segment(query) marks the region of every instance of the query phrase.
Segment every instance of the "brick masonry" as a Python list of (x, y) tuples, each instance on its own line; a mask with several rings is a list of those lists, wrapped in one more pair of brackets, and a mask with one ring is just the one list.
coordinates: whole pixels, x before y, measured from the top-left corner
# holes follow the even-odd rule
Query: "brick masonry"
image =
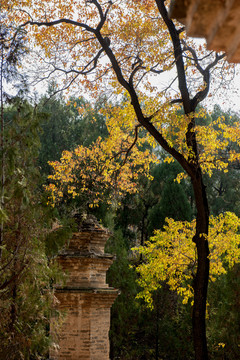
[(79, 232), (74, 234), (68, 246), (58, 255), (58, 260), (64, 271), (68, 275), (65, 287), (56, 286), (55, 294), (57, 299), (57, 303), (56, 307), (66, 313), (63, 323), (60, 327), (56, 323), (56, 319), (52, 319), (51, 324), (51, 334), (54, 338), (57, 345), (50, 352), (50, 359), (55, 360), (109, 360), (109, 344), (110, 312), (111, 307), (118, 294), (117, 290), (109, 287), (106, 283), (106, 272), (113, 261), (113, 256), (104, 253), (104, 247), (109, 235), (108, 231), (104, 229), (93, 219), (88, 219), (80, 225)]

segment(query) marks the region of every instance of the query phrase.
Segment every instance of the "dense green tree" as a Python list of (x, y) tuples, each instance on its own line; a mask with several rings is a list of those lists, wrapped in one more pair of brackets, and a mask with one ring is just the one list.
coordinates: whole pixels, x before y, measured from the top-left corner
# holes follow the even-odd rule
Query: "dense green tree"
[(239, 265), (235, 265), (233, 269), (229, 270), (226, 274), (224, 274), (212, 284), (209, 289), (209, 303), (208, 326), (208, 335), (211, 351), (211, 360), (235, 360), (239, 359), (239, 347), (240, 325), (240, 318), (239, 311), (240, 301), (239, 303), (240, 295), (240, 269)]
[(103, 139), (107, 134), (107, 130), (104, 117), (100, 112), (101, 107), (104, 106), (104, 100), (100, 99), (93, 105), (82, 97), (80, 98), (71, 98), (67, 103), (59, 94), (55, 94), (56, 91), (54, 83), (49, 86), (48, 93), (40, 99), (40, 101), (38, 105), (39, 111), (46, 114), (46, 119), (42, 122), (41, 127), (42, 128), (40, 136), (41, 146), (38, 162), (42, 173), (48, 175), (51, 169), (47, 162), (50, 161), (59, 160), (63, 151), (66, 150), (72, 150), (79, 145), (90, 146), (100, 135)]
[(0, 358), (8, 360), (30, 359), (41, 358), (46, 354), (50, 340), (46, 332), (46, 327), (49, 323), (49, 313), (52, 306), (52, 291), (49, 286), (51, 278), (55, 277), (54, 268), (49, 266), (48, 260), (45, 254), (45, 245), (43, 239), (43, 228), (39, 228), (43, 222), (43, 214), (39, 204), (39, 196), (35, 193), (38, 180), (37, 172), (34, 162), (38, 145), (37, 131), (39, 119), (34, 110), (22, 97), (26, 89), (26, 78), (23, 71), (19, 72), (19, 66), (28, 50), (25, 39), (25, 31), (16, 28), (13, 23), (8, 21), (7, 14), (1, 11), (0, 18), (0, 91), (1, 112), (0, 119), (1, 123), (0, 138), (0, 194), (1, 198), (0, 209), (0, 322)]
[[(161, 229), (165, 221), (166, 217), (174, 218), (176, 220), (186, 220), (191, 221), (193, 214), (193, 210), (190, 205), (191, 203), (192, 196), (190, 184), (183, 180), (180, 184), (176, 180), (177, 175), (180, 171), (180, 166), (176, 163), (162, 163), (153, 169), (153, 178), (152, 188), (153, 194), (160, 200), (149, 210), (149, 230), (151, 235), (155, 229)], [(158, 186), (160, 182), (161, 186)]]
[(38, 136), (40, 116), (36, 113), (34, 108), (25, 100), (16, 98), (11, 100), (11, 105), (4, 107), (4, 147), (0, 156), (4, 156), (4, 207), (1, 213), (1, 218), (3, 223), (2, 234), (0, 269), (0, 358), (8, 360), (31, 359), (42, 359), (48, 352), (48, 348), (51, 341), (47, 332), (49, 326), (50, 314), (53, 310), (53, 291), (50, 283), (56, 279), (60, 279), (60, 272), (54, 264), (46, 254), (45, 236), (50, 231), (46, 228), (51, 224), (50, 212), (41, 203), (41, 194), (39, 190), (40, 175), (36, 166), (36, 161), (40, 142)]

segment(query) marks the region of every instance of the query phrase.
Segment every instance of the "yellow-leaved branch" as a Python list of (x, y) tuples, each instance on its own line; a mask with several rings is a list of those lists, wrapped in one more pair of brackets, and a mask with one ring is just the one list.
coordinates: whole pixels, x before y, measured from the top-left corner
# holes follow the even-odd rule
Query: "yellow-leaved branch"
[[(196, 249), (192, 239), (194, 235), (195, 227), (195, 219), (191, 222), (181, 221), (175, 221), (172, 219), (166, 219), (166, 224), (163, 230), (157, 230), (152, 238), (143, 246), (133, 249), (135, 253), (142, 255), (143, 262), (135, 268), (140, 276), (138, 281), (143, 290), (138, 294), (138, 298), (143, 298), (152, 308), (152, 296), (153, 292), (162, 286), (163, 282), (166, 282), (171, 290), (177, 292), (182, 298), (184, 304), (193, 299), (193, 284), (197, 267)], [(210, 280), (215, 281), (220, 275), (225, 273), (235, 264), (240, 262), (240, 219), (233, 213), (227, 212), (215, 217), (211, 216), (208, 237), (210, 253)]]
[(107, 200), (108, 204), (120, 202), (123, 195), (127, 193), (134, 193), (138, 191), (137, 182), (139, 176), (146, 176), (151, 178), (150, 171), (150, 164), (158, 161), (155, 155), (150, 152), (148, 148), (144, 148), (144, 139), (138, 138), (137, 133), (137, 127), (135, 135), (126, 134), (118, 127), (115, 132), (105, 139), (98, 138), (97, 141), (88, 148), (81, 145), (72, 151), (64, 151), (60, 160), (49, 162), (54, 172), (49, 176), (50, 184), (45, 188), (49, 193), (49, 202), (54, 206), (56, 202), (65, 201), (70, 198), (79, 198), (83, 205), (85, 204), (91, 207), (98, 206), (99, 202), (107, 195)]

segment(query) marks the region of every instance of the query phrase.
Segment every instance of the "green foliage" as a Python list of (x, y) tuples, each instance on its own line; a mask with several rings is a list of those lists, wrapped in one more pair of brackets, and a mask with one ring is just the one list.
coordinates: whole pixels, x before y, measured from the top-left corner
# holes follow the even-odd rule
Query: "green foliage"
[(205, 182), (207, 186), (207, 191), (208, 193), (210, 210), (212, 214), (217, 215), (226, 211), (230, 211), (234, 212), (238, 216), (240, 216), (240, 192), (239, 185), (240, 167), (230, 167), (227, 173), (222, 172), (218, 171), (213, 171), (211, 178), (206, 178)]
[(177, 220), (185, 220), (190, 221), (193, 215), (193, 211), (190, 206), (191, 202), (191, 188), (189, 184), (184, 180), (179, 183), (176, 180), (177, 175), (181, 170), (179, 164), (175, 163), (167, 164), (169, 163), (162, 163), (153, 169), (153, 182), (151, 186), (154, 196), (158, 197), (159, 201), (155, 205), (150, 208), (149, 215), (150, 220), (149, 223), (149, 233), (152, 234), (154, 230), (162, 228), (167, 217), (171, 217)]
[(48, 161), (60, 160), (61, 155), (64, 150), (72, 150), (79, 145), (90, 146), (100, 135), (103, 139), (107, 134), (107, 130), (104, 117), (100, 112), (101, 107), (104, 107), (104, 100), (100, 99), (93, 105), (92, 105), (83, 98), (72, 98), (66, 103), (62, 97), (54, 94), (56, 91), (55, 85), (51, 84), (46, 95), (42, 97), (38, 105), (39, 111), (46, 114), (46, 120), (41, 123), (41, 135), (40, 133), (41, 149), (38, 159), (38, 163), (41, 169), (41, 172), (47, 175), (50, 173), (51, 168), (48, 164)]
[[(54, 297), (53, 292), (50, 286), (51, 281), (56, 281), (60, 279), (59, 270), (57, 267), (49, 263), (44, 253), (44, 241), (40, 242), (39, 239), (32, 239), (28, 244), (29, 250), (25, 257), (26, 265), (21, 274), (16, 277), (6, 289), (1, 293), (0, 304), (0, 320), (1, 324), (0, 335), (1, 346), (0, 347), (0, 358), (8, 360), (31, 359), (45, 359), (48, 353), (49, 346), (52, 342), (48, 332), (50, 315), (54, 313), (53, 305)], [(23, 259), (19, 257), (15, 257), (14, 261), (15, 269), (22, 265)], [(13, 269), (8, 269), (8, 272), (13, 271)]]
[(70, 220), (55, 229), (51, 231), (46, 235), (45, 242), (46, 249), (45, 250), (47, 256), (51, 258), (52, 257), (57, 255), (61, 248), (71, 239), (72, 235), (72, 231), (74, 227), (74, 223)]
[[(15, 97), (18, 96), (22, 96), (25, 94), (27, 87), (27, 76), (23, 71), (19, 72), (19, 67), (22, 63), (25, 55), (27, 54), (29, 50), (27, 46), (26, 35), (26, 30), (17, 26), (14, 21), (9, 21), (9, 13), (1, 9), (0, 18), (0, 50), (1, 54), (0, 65), (1, 91), (0, 89), (1, 96), (0, 100), (2, 105), (3, 100), (8, 101), (14, 96), (9, 93), (9, 89), (14, 90), (10, 85), (14, 84)], [(8, 84), (8, 87), (5, 85)]]
[(4, 135), (5, 139), (4, 148), (2, 154), (3, 166), (0, 171), (4, 171), (4, 192), (3, 213), (5, 214), (2, 235), (0, 266), (0, 320), (1, 324), (0, 335), (0, 357), (7, 360), (32, 359), (42, 359), (47, 354), (50, 340), (47, 328), (49, 327), (50, 313), (54, 312), (53, 305), (54, 297), (50, 282), (60, 281), (61, 273), (54, 263), (45, 254), (45, 236), (48, 231), (47, 227), (51, 222), (49, 215), (41, 204), (41, 194), (39, 190), (40, 176), (35, 164), (39, 146), (39, 141), (38, 137), (40, 116), (30, 104), (23, 100), (17, 98), (12, 100), (12, 104), (4, 109), (5, 131)]
[(239, 264), (233, 267), (228, 273), (223, 275), (215, 282), (210, 284), (208, 299), (209, 303), (208, 312), (207, 325), (208, 330), (207, 332), (211, 351), (211, 355), (210, 359), (215, 360), (219, 360), (223, 359), (230, 360), (235, 360), (239, 359), (240, 322), (240, 315), (239, 311), (240, 303), (239, 301), (240, 297), (240, 269)]
[[(128, 257), (128, 253), (125, 240), (122, 235), (120, 230), (113, 233), (115, 234), (109, 239), (105, 250), (116, 255), (116, 259), (107, 274), (107, 282), (112, 286), (120, 290), (120, 294), (113, 304), (111, 314), (111, 319), (110, 340), (111, 346), (110, 355), (111, 359), (119, 358), (130, 359), (140, 359), (139, 355), (147, 354), (150, 352), (146, 345), (144, 350), (141, 341), (141, 335), (145, 330), (147, 319), (144, 320), (143, 312), (139, 305), (135, 299), (138, 290), (137, 288), (135, 271), (129, 267), (130, 263)], [(141, 327), (140, 320), (142, 324), (145, 323), (144, 327)]]
[(138, 189), (137, 193), (132, 195), (128, 195), (121, 201), (121, 205), (117, 211), (117, 215), (115, 220), (116, 226), (121, 228), (125, 239), (131, 239), (131, 243), (130, 247), (135, 245), (137, 237), (141, 245), (152, 235), (155, 229), (162, 229), (166, 217), (173, 217), (179, 220), (186, 220), (190, 221), (192, 219), (194, 210), (190, 205), (192, 197), (190, 184), (186, 180), (182, 180), (180, 184), (175, 181), (176, 177), (179, 172), (179, 166), (176, 162), (170, 164), (163, 162), (159, 164), (152, 166), (151, 174), (153, 179), (140, 178), (137, 185)]
[(70, 136), (70, 119), (72, 118), (73, 114), (69, 107), (67, 107), (64, 101), (61, 97), (54, 97), (49, 99), (45, 95), (40, 101), (38, 106), (40, 111), (46, 114), (46, 119), (41, 124), (40, 140), (41, 142), (41, 150), (38, 157), (38, 163), (40, 167), (41, 172), (45, 174), (49, 174), (50, 169), (47, 161), (59, 159), (63, 150), (68, 149), (70, 145), (72, 140)]

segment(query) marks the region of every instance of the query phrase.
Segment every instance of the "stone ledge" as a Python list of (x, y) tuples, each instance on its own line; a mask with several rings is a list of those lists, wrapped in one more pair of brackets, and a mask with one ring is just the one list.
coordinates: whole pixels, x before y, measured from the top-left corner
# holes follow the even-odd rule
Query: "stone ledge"
[(120, 294), (120, 292), (118, 289), (112, 288), (100, 288), (82, 287), (55, 287), (55, 291), (59, 293), (71, 292), (76, 293), (87, 293), (111, 294)]
[(109, 259), (115, 259), (115, 255), (110, 254), (106, 253), (99, 253), (91, 252), (85, 251), (87, 252), (79, 251), (72, 251), (67, 250), (60, 252), (58, 256), (59, 258), (63, 257), (63, 258), (67, 257), (72, 258), (92, 258)]

